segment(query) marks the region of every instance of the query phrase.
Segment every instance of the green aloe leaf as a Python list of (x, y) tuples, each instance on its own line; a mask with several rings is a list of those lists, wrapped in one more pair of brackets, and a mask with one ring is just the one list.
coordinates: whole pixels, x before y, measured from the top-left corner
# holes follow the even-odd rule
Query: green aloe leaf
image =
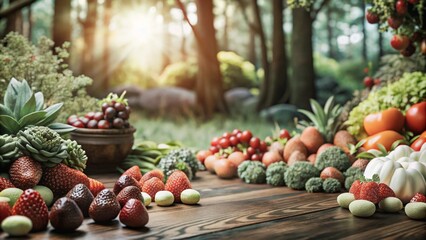
[(0, 104), (0, 115), (7, 115), (13, 117), (13, 112), (4, 105), (2, 104)]
[(9, 84), (5, 93), (4, 100), (4, 104), (8, 109), (13, 110), (15, 107), (17, 99), (17, 97), (21, 84), (21, 82), (20, 82), (14, 78), (13, 77), (9, 83)]
[(312, 99), (310, 100), (311, 104), (312, 110), (314, 113), (318, 121), (321, 125), (317, 125), (318, 127), (327, 125), (326, 124), (325, 122), (324, 122), (326, 118), (324, 111), (320, 105), (316, 100)]
[(33, 112), (26, 115), (19, 120), (19, 124), (21, 127), (22, 128), (29, 125), (37, 125), (38, 122), (43, 120), (44, 118), (45, 120), (46, 112), (44, 111), (36, 111), (38, 112)]
[(42, 93), (41, 92), (37, 92), (36, 94), (35, 92), (36, 107), (36, 111), (38, 111), (42, 110), (42, 109), (44, 105), (44, 97)]
[(19, 116), (18, 121), (24, 116), (25, 116), (36, 111), (36, 101), (34, 93), (23, 106), (23, 107), (20, 112), (20, 118)]
[(54, 122), (58, 116), (63, 105), (63, 103), (58, 103), (53, 105), (52, 105), (45, 109), (44, 111), (47, 113), (45, 119), (39, 122), (38, 125), (46, 126)]
[(7, 115), (0, 115), (0, 129), (1, 134), (15, 134), (20, 130), (20, 126), (18, 122), (12, 117)]
[(48, 127), (53, 130), (60, 134), (65, 134), (71, 132), (76, 128), (72, 126), (67, 124), (59, 123), (51, 123), (53, 124), (49, 124)]
[(24, 79), (19, 89), (19, 94), (18, 94), (14, 108), (14, 114), (16, 119), (20, 119), (21, 115), (21, 112), (26, 102), (30, 99), (33, 94), (31, 89), (27, 82)]

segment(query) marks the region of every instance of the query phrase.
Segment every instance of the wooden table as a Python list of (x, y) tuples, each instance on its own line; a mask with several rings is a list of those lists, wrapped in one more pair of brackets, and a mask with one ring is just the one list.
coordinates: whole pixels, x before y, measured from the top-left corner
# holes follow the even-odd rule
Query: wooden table
[[(351, 239), (376, 239), (391, 238), (414, 239), (426, 239), (426, 221), (417, 221), (411, 220), (402, 212), (395, 214), (377, 213), (366, 219), (352, 216), (349, 211), (338, 206), (336, 200), (337, 194), (314, 194), (303, 191), (295, 191), (285, 187), (278, 187), (274, 188), (264, 184), (260, 185), (246, 184), (239, 179), (229, 180), (222, 180), (206, 172), (201, 172), (192, 183), (193, 187), (201, 192), (202, 198), (199, 205), (194, 206), (178, 204), (168, 207), (160, 207), (153, 204), (148, 208), (150, 220), (145, 228), (137, 230), (125, 228), (116, 220), (108, 225), (97, 225), (90, 219), (86, 219), (77, 232), (69, 234), (56, 233), (50, 225), (48, 231), (29, 235), (34, 239), (56, 239), (65, 238), (88, 239), (171, 239), (184, 238), (207, 239), (336, 239), (344, 238)], [(118, 175), (94, 176), (105, 183), (108, 188), (112, 187)], [(3, 232), (0, 238), (6, 237)]]

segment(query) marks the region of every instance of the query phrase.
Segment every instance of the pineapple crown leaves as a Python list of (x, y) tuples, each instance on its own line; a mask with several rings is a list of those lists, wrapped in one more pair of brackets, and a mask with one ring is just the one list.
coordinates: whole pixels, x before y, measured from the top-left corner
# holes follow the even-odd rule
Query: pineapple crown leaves
[(119, 96), (115, 93), (110, 93), (103, 99), (99, 101), (99, 104), (102, 105), (104, 103), (109, 103), (113, 101), (125, 104), (127, 107), (128, 103), (128, 102), (126, 98), (124, 98), (126, 91), (123, 91), (121, 95)]
[(81, 145), (80, 145), (74, 140), (66, 139), (68, 140), (62, 140), (62, 144), (66, 147), (66, 150), (68, 154), (68, 156), (64, 161), (63, 163), (72, 168), (76, 169), (80, 171), (84, 171), (88, 158), (85, 151), (82, 149)]
[(53, 123), (58, 116), (62, 107), (63, 103), (56, 103), (44, 109), (44, 95), (40, 92), (33, 93), (26, 80), (19, 81), (14, 78), (12, 78), (6, 90), (4, 97), (4, 104), (0, 104), (0, 133), (13, 134), (17, 134), (22, 129), (29, 125), (40, 126), (48, 126), (60, 133), (66, 133), (72, 131), (74, 128), (68, 125), (60, 123)]
[[(306, 116), (313, 124), (323, 136), (327, 142), (331, 142), (335, 134), (339, 128), (341, 124), (338, 124), (338, 118), (343, 108), (339, 104), (335, 104), (334, 97), (335, 96), (331, 96), (326, 102), (323, 109), (321, 106), (316, 100), (312, 99), (310, 100), (310, 104), (312, 109), (312, 113), (306, 110), (300, 109), (298, 111)], [(303, 121), (300, 123), (305, 126), (310, 124)]]
[(41, 126), (35, 126), (27, 128), (23, 131), (19, 131), (17, 135), (18, 137), (17, 145), (20, 150), (25, 154), (40, 162), (47, 167), (52, 167), (61, 162), (68, 157), (68, 153), (65, 145), (62, 144), (62, 139), (58, 133), (54, 131), (47, 127)]
[[(392, 143), (390, 151), (386, 151), (388, 150), (381, 144), (377, 144), (377, 146), (379, 150), (375, 149), (372, 149), (368, 151), (364, 152), (362, 152), (355, 157), (357, 158), (372, 159), (378, 157), (382, 157), (386, 156), (398, 146), (402, 144), (408, 144), (406, 140), (398, 140)], [(362, 139), (356, 146), (361, 145), (361, 146), (365, 143), (365, 139)], [(363, 142), (362, 143), (362, 144), (359, 143)]]

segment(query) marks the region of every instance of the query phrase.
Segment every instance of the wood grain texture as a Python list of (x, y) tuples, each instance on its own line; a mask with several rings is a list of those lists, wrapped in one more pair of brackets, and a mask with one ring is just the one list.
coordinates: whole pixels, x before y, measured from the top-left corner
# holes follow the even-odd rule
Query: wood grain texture
[[(186, 238), (207, 239), (265, 239), (279, 238), (292, 239), (336, 239), (340, 238), (357, 239), (379, 239), (388, 237), (393, 238), (426, 239), (426, 226), (425, 221), (414, 221), (407, 218), (404, 213), (392, 214), (376, 213), (373, 217), (366, 219), (357, 218), (351, 215), (348, 210), (342, 209), (337, 205), (336, 198), (337, 194), (315, 194), (292, 190), (284, 187), (275, 188), (265, 185), (244, 184), (240, 179), (228, 180), (222, 180), (206, 172), (201, 172), (198, 178), (192, 182), (193, 188), (200, 191), (202, 198), (199, 205), (191, 206), (182, 204), (178, 204), (168, 207), (160, 207), (153, 204), (148, 209), (150, 220), (147, 226), (142, 229), (129, 229), (123, 226), (117, 219), (109, 224), (105, 225), (96, 224), (90, 219), (86, 219), (81, 227), (74, 233), (63, 234), (55, 232), (50, 226), (47, 232), (34, 233), (30, 235), (32, 239), (61, 239), (65, 238), (80, 239), (170, 239)], [(108, 188), (112, 188), (119, 175), (92, 176), (103, 182)], [(3, 232), (0, 238), (6, 237)]]

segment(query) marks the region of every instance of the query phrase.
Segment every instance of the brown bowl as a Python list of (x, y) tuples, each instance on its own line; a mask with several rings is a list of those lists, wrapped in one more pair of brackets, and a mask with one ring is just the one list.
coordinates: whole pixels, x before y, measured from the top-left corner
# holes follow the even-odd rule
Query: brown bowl
[(116, 167), (125, 159), (132, 149), (134, 138), (133, 134), (136, 130), (135, 128), (119, 129), (97, 129), (77, 128), (72, 132), (70, 134), (70, 138), (78, 142), (85, 151), (88, 158), (87, 165), (85, 172), (88, 173), (107, 173), (116, 172)]

